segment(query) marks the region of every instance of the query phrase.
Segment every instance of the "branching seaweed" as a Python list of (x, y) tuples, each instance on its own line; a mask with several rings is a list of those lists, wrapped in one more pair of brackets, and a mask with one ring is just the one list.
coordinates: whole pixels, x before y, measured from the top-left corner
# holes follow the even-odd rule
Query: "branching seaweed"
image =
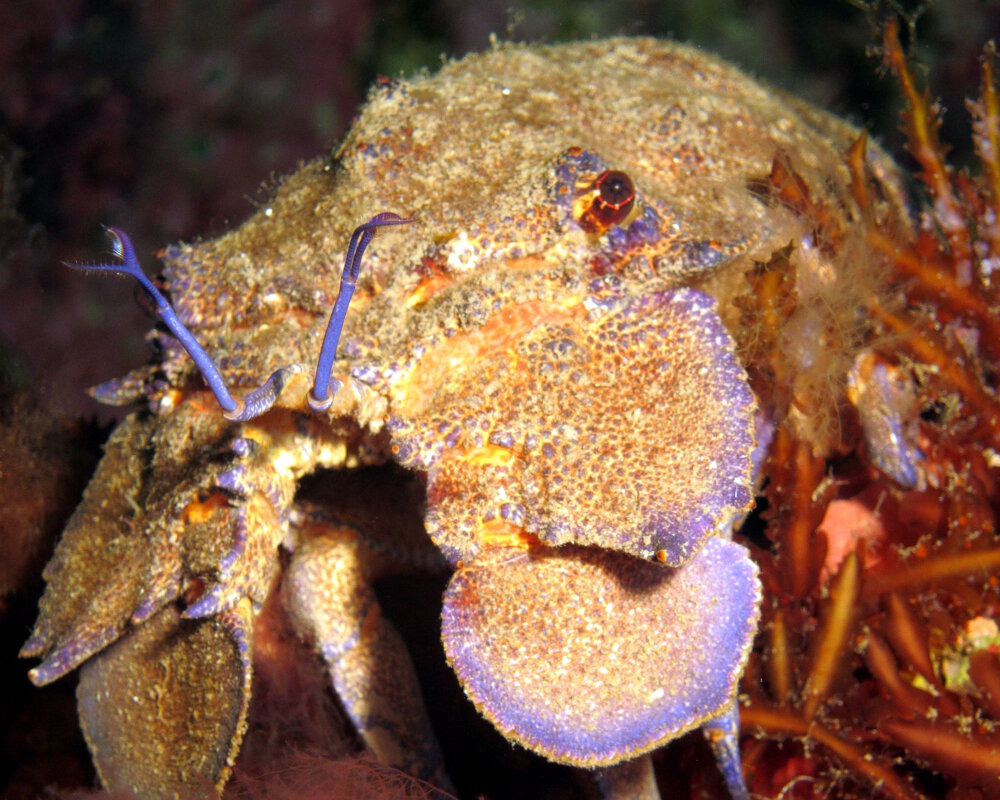
[[(914, 231), (891, 226), (871, 213), (874, 186), (864, 172), (864, 138), (847, 153), (854, 199), (863, 210), (867, 242), (890, 266), (895, 295), (893, 308), (874, 298), (869, 302), (876, 342), (865, 366), (908, 386), (911, 395), (894, 410), (907, 417), (908, 433), (920, 454), (912, 487), (904, 488), (879, 468), (864, 444), (836, 459), (817, 459), (786, 425), (779, 430), (767, 465), (768, 535), (774, 548), (758, 553), (768, 595), (756, 651), (743, 684), (744, 763), (751, 789), (765, 797), (1000, 797), (1000, 538), (997, 533), (1000, 408), (996, 384), (1000, 359), (1000, 300), (995, 272), (1000, 263), (1000, 112), (992, 42), (983, 51), (980, 99), (968, 102), (980, 172), (974, 176), (951, 168), (938, 135), (940, 110), (914, 79), (893, 21), (885, 27), (883, 59), (898, 81), (907, 104), (902, 124), (928, 198)], [(811, 224), (821, 242), (839, 237), (824, 209), (802, 192), (792, 166), (776, 159), (771, 191)], [(780, 308), (782, 289), (771, 269), (770, 285), (762, 281), (762, 308)]]

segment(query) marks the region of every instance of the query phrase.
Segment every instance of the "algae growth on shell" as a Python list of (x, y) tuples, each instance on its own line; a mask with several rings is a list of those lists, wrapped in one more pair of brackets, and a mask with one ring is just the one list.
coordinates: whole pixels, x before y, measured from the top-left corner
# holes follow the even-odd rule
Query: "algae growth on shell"
[[(316, 160), (287, 180), (268, 206), (231, 234), (202, 245), (168, 250), (165, 270), (182, 319), (217, 339), (232, 380), (248, 383), (291, 361), (312, 364), (339, 279), (340, 255), (353, 227), (380, 209), (414, 216), (414, 226), (384, 234), (373, 243), (341, 351), (354, 365), (376, 349), (381, 361), (449, 327), (459, 330), (480, 325), (486, 309), (440, 298), (434, 314), (414, 313), (416, 288), (438, 272), (487, 285), (505, 262), (530, 267), (530, 256), (568, 264), (566, 281), (580, 283), (595, 260), (611, 261), (635, 293), (694, 282), (720, 299), (722, 317), (745, 350), (752, 350), (754, 330), (745, 330), (735, 306), (749, 289), (737, 276), (795, 242), (805, 305), (843, 311), (835, 325), (853, 327), (858, 304), (878, 286), (878, 266), (857, 242), (845, 242), (838, 253), (815, 256), (807, 231), (794, 213), (756, 195), (748, 186), (765, 180), (777, 155), (788, 155), (807, 186), (848, 222), (856, 217), (844, 154), (859, 132), (838, 118), (753, 80), (725, 62), (692, 48), (650, 39), (621, 39), (559, 47), (501, 45), (487, 53), (446, 64), (438, 73), (375, 87), (353, 128), (329, 160)], [(637, 247), (588, 238), (556, 207), (551, 195), (559, 156), (575, 146), (633, 177), (641, 202), (657, 209), (661, 230), (655, 246)], [(875, 146), (869, 146), (869, 163), (886, 196), (881, 213), (902, 218), (903, 208), (893, 163)], [(535, 291), (529, 269), (521, 269), (517, 284), (497, 288), (514, 301)], [(827, 368), (822, 345), (797, 359), (797, 366), (825, 374), (839, 367)], [(826, 396), (813, 402), (825, 417), (844, 398)], [(806, 312), (797, 324), (815, 335), (820, 324)], [(313, 316), (315, 324), (305, 325), (302, 314), (289, 323), (287, 309)], [(376, 304), (371, 312), (356, 314), (363, 302)], [(856, 347), (864, 332), (847, 336)]]

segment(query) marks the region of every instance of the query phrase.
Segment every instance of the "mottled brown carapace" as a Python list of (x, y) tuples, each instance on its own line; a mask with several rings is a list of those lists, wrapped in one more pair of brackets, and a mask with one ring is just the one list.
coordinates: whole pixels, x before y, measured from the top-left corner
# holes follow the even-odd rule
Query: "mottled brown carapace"
[[(896, 166), (852, 127), (689, 46), (624, 38), (561, 46), (501, 46), (409, 80), (380, 82), (336, 153), (303, 166), (247, 223), (211, 242), (171, 246), (162, 253), (165, 284), (177, 312), (239, 395), (282, 367), (300, 363), (274, 407), (249, 422), (227, 423), (175, 337), (156, 331), (157, 362), (95, 390), (107, 402), (146, 404), (120, 426), (49, 567), (40, 618), (23, 654), (42, 657), (32, 676), (42, 684), (82, 665), (80, 714), (99, 771), (106, 784), (152, 795), (226, 783), (246, 729), (254, 653), (257, 615), (277, 602), (288, 626), (316, 651), (360, 739), (381, 761), (448, 787), (448, 765), (424, 712), (416, 665), (381, 609), (373, 582), (415, 567), (453, 572), (442, 605), (443, 650), (472, 703), (507, 737), (556, 762), (602, 769), (585, 780), (655, 793), (652, 768), (627, 762), (703, 725), (717, 754), (730, 745), (739, 676), (750, 660), (748, 731), (764, 729), (794, 700), (801, 712), (779, 734), (803, 737), (824, 713), (836, 683), (835, 655), (851, 645), (859, 598), (867, 597), (862, 553), (828, 566), (817, 529), (831, 500), (917, 495), (931, 485), (961, 487), (976, 514), (997, 455), (983, 454), (952, 483), (939, 480), (918, 417), (947, 412), (930, 404), (920, 364), (936, 363), (944, 380), (956, 347), (978, 359), (974, 336), (906, 336), (910, 296), (898, 277), (914, 245)], [(337, 389), (325, 413), (310, 412), (306, 397), (352, 229), (383, 210), (414, 220), (380, 232), (367, 251), (333, 367)], [(763, 485), (770, 503), (759, 569), (733, 532)], [(818, 619), (823, 643), (801, 690), (795, 665), (766, 650), (802, 655)], [(960, 372), (977, 413), (995, 403), (987, 376), (967, 367)], [(910, 788), (888, 763), (855, 775), (858, 784)], [(749, 753), (761, 775), (785, 774), (766, 740)], [(831, 753), (816, 773), (852, 754), (832, 735), (815, 739)], [(166, 712), (148, 725), (121, 691)], [(767, 638), (751, 659), (763, 588)], [(410, 524), (394, 511), (402, 497)]]

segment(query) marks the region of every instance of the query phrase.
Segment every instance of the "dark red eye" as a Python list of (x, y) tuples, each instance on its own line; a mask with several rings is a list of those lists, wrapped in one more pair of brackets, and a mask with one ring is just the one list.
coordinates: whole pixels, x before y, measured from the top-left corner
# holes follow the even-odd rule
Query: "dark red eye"
[(624, 221), (632, 212), (635, 202), (636, 189), (631, 179), (625, 172), (617, 170), (606, 170), (598, 175), (590, 191), (581, 198), (582, 204), (577, 206), (577, 218), (579, 223), (585, 230), (599, 234)]
[(594, 206), (598, 205), (608, 213), (618, 213), (615, 223), (625, 218), (633, 206), (635, 197), (635, 187), (628, 175), (622, 171), (610, 170), (602, 173), (595, 182), (599, 193)]

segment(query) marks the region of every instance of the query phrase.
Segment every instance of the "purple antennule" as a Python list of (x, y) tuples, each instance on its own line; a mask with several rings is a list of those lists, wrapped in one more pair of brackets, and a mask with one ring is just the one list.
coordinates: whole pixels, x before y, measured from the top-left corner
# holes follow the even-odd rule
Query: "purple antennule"
[(167, 300), (142, 270), (129, 237), (123, 230), (108, 226), (107, 231), (112, 240), (112, 253), (122, 262), (91, 265), (68, 264), (71, 268), (85, 270), (100, 270), (129, 276), (135, 279), (155, 304), (157, 315), (192, 358), (228, 419), (236, 421), (245, 421), (264, 413), (272, 406), (291, 375), (302, 370), (297, 364), (277, 370), (261, 387), (251, 392), (242, 400), (234, 398), (226, 386), (221, 374), (205, 351), (181, 321)]
[(239, 400), (237, 408), (232, 411), (224, 411), (225, 419), (238, 422), (247, 421), (261, 415), (271, 408), (278, 398), (291, 376), (304, 370), (298, 363), (277, 369), (259, 388), (252, 391)]
[(158, 316), (193, 359), (225, 413), (237, 412), (240, 404), (230, 394), (219, 372), (207, 354), (183, 324), (165, 298), (142, 270), (129, 237), (120, 228), (106, 227), (107, 231), (112, 240), (112, 252), (122, 263), (90, 265), (68, 264), (75, 269), (99, 270), (126, 275), (135, 279), (155, 303)]
[(321, 348), (312, 389), (307, 399), (310, 408), (317, 412), (327, 411), (332, 402), (332, 397), (340, 387), (340, 382), (332, 377), (331, 372), (336, 351), (349, 305), (352, 298), (360, 271), (362, 256), (378, 229), (386, 226), (408, 224), (412, 222), (413, 218), (404, 218), (392, 212), (381, 212), (355, 229), (352, 235), (345, 259), (339, 292), (331, 314)]

